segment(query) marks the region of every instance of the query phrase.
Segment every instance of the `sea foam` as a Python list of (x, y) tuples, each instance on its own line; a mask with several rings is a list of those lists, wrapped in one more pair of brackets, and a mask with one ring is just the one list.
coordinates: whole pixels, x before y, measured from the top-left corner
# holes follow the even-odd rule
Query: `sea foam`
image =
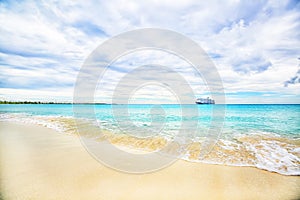
[[(300, 140), (287, 138), (271, 133), (259, 132), (261, 133), (245, 133), (235, 134), (230, 138), (223, 138), (219, 139), (210, 152), (202, 157), (200, 156), (202, 149), (203, 140), (199, 139), (195, 141), (185, 144), (185, 149), (179, 146), (183, 144), (174, 145), (174, 149), (177, 148), (184, 149), (184, 155), (180, 158), (188, 161), (215, 164), (219, 164), (233, 166), (250, 166), (286, 175), (300, 175)], [(102, 136), (98, 137), (93, 131), (98, 128), (96, 124), (89, 121), (81, 120), (76, 123), (74, 118), (70, 117), (54, 116), (36, 116), (24, 114), (14, 114), (2, 113), (0, 116), (0, 121), (8, 121), (20, 123), (40, 125), (45, 127), (50, 128), (62, 133), (72, 134), (77, 133), (78, 126), (84, 127), (84, 137), (92, 137), (98, 140), (108, 140), (113, 144), (128, 147), (134, 149), (144, 150), (148, 152), (158, 151), (170, 144), (170, 139), (162, 136), (157, 136), (141, 138), (128, 134), (114, 133), (113, 128), (105, 127), (105, 131), (102, 131)]]

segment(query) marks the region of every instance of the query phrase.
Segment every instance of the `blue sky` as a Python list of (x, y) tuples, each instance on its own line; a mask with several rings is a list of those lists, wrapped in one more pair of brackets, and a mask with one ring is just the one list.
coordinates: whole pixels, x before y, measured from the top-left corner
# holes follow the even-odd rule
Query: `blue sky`
[[(235, 0), (221, 1), (180, 1), (163, 0), (157, 1), (114, 1), (0, 1), (0, 100), (9, 100), (72, 101), (74, 84), (79, 70), (87, 56), (101, 43), (118, 34), (140, 28), (160, 28), (172, 30), (182, 34), (197, 42), (207, 53), (215, 64), (222, 79), (225, 90), (227, 103), (300, 103), (300, 2), (295, 0), (289, 1), (280, 0), (268, 1), (239, 1)], [(147, 64), (158, 64), (166, 66), (170, 66), (183, 76), (198, 97), (208, 94), (204, 83), (188, 64), (172, 55), (168, 55), (164, 52), (150, 51), (141, 51), (121, 58), (112, 65), (100, 82), (95, 96), (97, 101), (110, 102), (114, 89), (118, 83), (132, 68)], [(149, 85), (133, 93), (132, 102), (139, 103), (174, 103), (176, 99), (171, 92), (158, 85)]]

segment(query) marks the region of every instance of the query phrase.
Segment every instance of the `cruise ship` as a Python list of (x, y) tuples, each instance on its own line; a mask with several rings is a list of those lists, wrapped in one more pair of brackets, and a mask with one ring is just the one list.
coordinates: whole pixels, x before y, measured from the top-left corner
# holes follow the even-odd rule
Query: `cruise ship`
[(209, 98), (209, 97), (205, 98), (198, 98), (195, 103), (198, 104), (215, 104), (215, 101), (214, 100)]

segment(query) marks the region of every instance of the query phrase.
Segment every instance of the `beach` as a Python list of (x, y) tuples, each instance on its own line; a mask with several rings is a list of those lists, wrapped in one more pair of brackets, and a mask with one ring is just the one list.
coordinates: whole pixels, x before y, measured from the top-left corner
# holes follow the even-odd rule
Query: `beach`
[(179, 160), (172, 165), (156, 172), (145, 174), (129, 174), (116, 171), (99, 163), (84, 149), (76, 135), (59, 133), (51, 129), (35, 125), (6, 122), (0, 122), (1, 182), (1, 195), (3, 199), (298, 199), (300, 195), (300, 176), (287, 176), (251, 167), (239, 167), (196, 163)]
[(225, 3), (218, 1), (179, 0), (175, 1), (75, 1), (71, 0), (57, 1), (0, 1), (1, 46), (0, 58), (0, 200), (211, 200), (300, 200), (300, 58), (299, 54), (300, 40), (300, 0), (229, 1)]

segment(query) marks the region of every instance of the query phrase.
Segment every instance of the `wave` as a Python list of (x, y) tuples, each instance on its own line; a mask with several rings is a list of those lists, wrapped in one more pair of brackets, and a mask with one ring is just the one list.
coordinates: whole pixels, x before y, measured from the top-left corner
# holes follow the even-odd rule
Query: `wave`
[(277, 137), (273, 136), (269, 137), (258, 135), (252, 135), (252, 134), (237, 138), (233, 141), (221, 139), (217, 142), (211, 152), (205, 155), (203, 159), (198, 159), (201, 151), (201, 143), (195, 143), (190, 146), (189, 154), (184, 159), (195, 162), (200, 162), (214, 164), (218, 164), (234, 166), (250, 166), (286, 175), (300, 175), (300, 140)]
[(107, 140), (111, 143), (115, 145), (141, 150), (148, 152), (158, 151), (168, 146), (172, 143), (172, 151), (181, 150), (185, 151), (181, 158), (187, 161), (234, 166), (250, 166), (285, 175), (300, 175), (300, 139), (294, 139), (283, 137), (273, 133), (267, 133), (263, 132), (257, 133), (247, 133), (233, 134), (229, 139), (220, 138), (211, 151), (202, 157), (201, 153), (204, 149), (203, 140), (199, 139), (185, 144), (183, 149), (181, 144), (177, 143), (163, 136), (155, 136), (143, 138), (126, 134), (118, 133), (111, 129), (107, 128), (101, 131), (101, 136), (99, 136), (99, 125), (83, 119), (77, 120), (71, 117), (57, 116), (35, 116), (23, 114), (9, 114), (5, 113), (0, 115), (0, 121), (10, 121), (29, 124), (35, 124), (50, 128), (62, 133), (74, 134), (78, 133), (78, 127), (81, 131), (80, 134), (85, 137), (90, 137), (99, 141)]

